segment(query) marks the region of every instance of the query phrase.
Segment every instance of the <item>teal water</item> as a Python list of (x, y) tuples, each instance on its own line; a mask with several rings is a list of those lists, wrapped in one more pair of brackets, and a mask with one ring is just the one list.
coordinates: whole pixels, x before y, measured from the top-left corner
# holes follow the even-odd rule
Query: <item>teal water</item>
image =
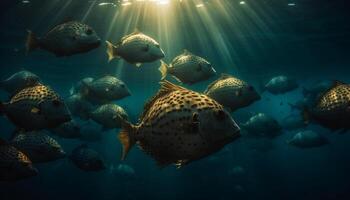
[[(273, 0), (257, 1), (247, 0), (244, 5), (240, 1), (220, 0), (194, 1), (186, 0), (182, 2), (172, 1), (166, 5), (157, 5), (151, 2), (122, 6), (118, 4), (106, 6), (99, 5), (101, 1), (56, 0), (48, 2), (41, 0), (31, 0), (28, 4), (21, 1), (1, 1), (0, 57), (1, 61), (0, 78), (3, 79), (24, 68), (40, 76), (44, 83), (49, 85), (63, 97), (68, 98), (70, 86), (86, 76), (97, 77), (109, 74), (114, 75), (124, 81), (133, 95), (115, 102), (126, 110), (132, 122), (136, 122), (145, 102), (156, 93), (159, 87), (160, 74), (158, 70), (159, 62), (148, 63), (139, 68), (120, 60), (107, 61), (106, 46), (103, 42), (99, 48), (83, 54), (59, 58), (45, 51), (35, 51), (26, 56), (24, 46), (27, 28), (41, 36), (52, 27), (68, 19), (83, 21), (93, 27), (102, 39), (116, 42), (123, 36), (138, 29), (158, 40), (165, 53), (164, 61), (169, 62), (185, 48), (210, 61), (218, 73), (229, 73), (247, 81), (257, 87), (274, 76), (283, 74), (296, 79), (301, 86), (307, 86), (320, 80), (339, 80), (349, 83), (350, 24), (346, 1), (309, 0), (281, 1)], [(82, 141), (57, 138), (66, 151), (70, 152), (78, 145), (85, 142), (100, 153), (108, 165), (108, 169), (100, 172), (83, 172), (66, 159), (35, 165), (40, 171), (39, 176), (16, 182), (0, 182), (0, 199), (137, 199), (325, 199), (345, 200), (350, 198), (349, 189), (349, 172), (350, 162), (348, 155), (349, 134), (338, 135), (318, 125), (311, 125), (306, 128), (324, 134), (332, 143), (321, 148), (307, 149), (300, 149), (287, 146), (285, 141), (291, 137), (295, 131), (284, 131), (281, 136), (265, 142), (262, 148), (253, 149), (254, 141), (242, 138), (228, 145), (221, 151), (178, 170), (173, 165), (160, 170), (151, 158), (137, 148), (133, 148), (126, 161), (120, 162), (121, 146), (116, 136), (119, 130), (101, 131), (102, 139), (97, 141)], [(231, 115), (239, 124), (244, 122), (255, 113), (264, 112), (280, 121), (291, 113), (288, 102), (294, 102), (302, 97), (301, 88), (282, 95), (262, 94), (262, 99), (248, 107), (240, 109)], [(0, 117), (1, 137), (9, 138), (15, 128), (5, 117)], [(208, 80), (185, 87), (201, 92), (218, 77), (214, 77)], [(135, 170), (135, 174), (131, 176), (119, 173), (115, 168), (121, 163), (129, 165)], [(239, 165), (245, 170), (243, 174), (232, 174), (232, 170)], [(1, 91), (1, 101), (8, 99), (7, 94)], [(202, 3), (204, 7), (196, 7)], [(173, 82), (177, 80), (167, 78)]]

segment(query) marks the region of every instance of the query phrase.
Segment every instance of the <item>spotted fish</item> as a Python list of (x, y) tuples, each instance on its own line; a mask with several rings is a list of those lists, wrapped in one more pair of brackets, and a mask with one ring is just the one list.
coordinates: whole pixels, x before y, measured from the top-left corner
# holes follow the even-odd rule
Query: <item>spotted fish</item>
[(139, 68), (143, 63), (156, 61), (164, 57), (164, 53), (157, 41), (150, 37), (137, 30), (134, 31), (134, 32), (128, 35), (124, 36), (118, 44), (114, 45), (110, 42), (106, 40), (107, 46), (107, 53), (110, 61), (115, 58), (121, 57), (129, 63), (134, 64)]
[(128, 152), (132, 146), (136, 143), (148, 154), (152, 156), (157, 162), (159, 166), (166, 166), (170, 164), (175, 164), (180, 167), (192, 161), (200, 159), (209, 155), (217, 151), (240, 136), (240, 129), (228, 113), (224, 110), (222, 106), (214, 100), (204, 95), (173, 84), (165, 80), (161, 84), (161, 88), (157, 94), (145, 105), (144, 111), (140, 118), (140, 123), (137, 125), (133, 125), (128, 122), (123, 122), (123, 128), (119, 135), (119, 139), (123, 145), (123, 150), (122, 159), (125, 159)]
[(30, 159), (23, 153), (11, 145), (7, 142), (1, 139), (0, 140), (0, 181), (14, 181), (32, 177), (37, 175), (38, 173), (37, 169), (34, 168)]
[(39, 84), (40, 82), (40, 78), (35, 74), (31, 72), (24, 70), (17, 72), (12, 75), (8, 78), (6, 80), (0, 81), (0, 88), (4, 90), (9, 93), (12, 96), (20, 91), (25, 88), (34, 86)]
[(333, 86), (320, 97), (314, 107), (309, 110), (305, 110), (304, 114), (304, 118), (308, 123), (312, 119), (314, 119), (322, 125), (331, 129), (344, 129), (342, 128), (349, 129), (350, 127), (350, 85), (337, 81), (336, 81)]
[(115, 104), (106, 104), (100, 106), (90, 114), (91, 119), (98, 123), (102, 125), (104, 129), (119, 128), (121, 127), (121, 124), (122, 120), (127, 120), (128, 116), (125, 110), (121, 107)]
[(58, 95), (58, 94), (48, 87), (43, 85), (37, 85), (32, 87), (26, 88), (22, 90), (11, 98), (11, 100), (7, 103), (0, 103), (0, 113), (4, 113), (10, 121), (19, 128), (28, 131), (35, 130), (39, 130), (47, 128), (52, 128), (56, 127), (65, 122), (70, 121), (71, 117), (69, 112), (64, 103)]
[(72, 154), (68, 158), (79, 168), (86, 171), (98, 171), (106, 169), (106, 166), (99, 153), (94, 150), (90, 148), (85, 144), (82, 144), (73, 150)]
[(74, 21), (69, 21), (56, 26), (48, 32), (45, 36), (41, 38), (37, 38), (32, 31), (28, 31), (27, 41), (26, 44), (27, 52), (40, 48), (48, 51), (54, 53), (57, 57), (66, 56), (70, 56), (75, 54), (87, 52), (100, 46), (101, 41), (99, 37), (94, 30), (89, 26), (80, 22)]
[(248, 106), (261, 98), (254, 88), (254, 87), (250, 85), (244, 81), (230, 75), (226, 74), (222, 74), (220, 78), (209, 85), (207, 89), (204, 93), (232, 111), (234, 111), (240, 108)]
[(203, 58), (193, 54), (186, 49), (182, 54), (174, 58), (169, 67), (165, 62), (161, 61), (161, 65), (159, 69), (162, 75), (162, 80), (169, 74), (171, 75), (180, 82), (184, 83), (191, 84), (201, 81), (206, 80), (216, 75), (216, 71), (208, 61)]
[(40, 131), (42, 132), (33, 132), (19, 133), (12, 139), (11, 144), (23, 152), (35, 163), (39, 163), (53, 161), (59, 159), (64, 158), (66, 154), (59, 143), (54, 139), (45, 133), (46, 132)]

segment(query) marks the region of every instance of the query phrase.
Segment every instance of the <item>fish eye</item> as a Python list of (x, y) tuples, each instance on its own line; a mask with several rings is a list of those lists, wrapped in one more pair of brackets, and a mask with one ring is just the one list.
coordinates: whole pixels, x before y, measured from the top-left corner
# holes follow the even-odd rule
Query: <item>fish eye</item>
[(226, 114), (223, 110), (219, 110), (215, 112), (215, 116), (217, 120), (221, 121), (225, 119), (226, 118)]
[(56, 107), (60, 106), (61, 102), (58, 100), (54, 100), (53, 99), (52, 104)]
[(249, 91), (253, 91), (254, 89), (254, 87), (250, 85), (249, 84), (248, 89)]
[(89, 35), (91, 35), (93, 32), (94, 31), (90, 28), (86, 30), (86, 34)]

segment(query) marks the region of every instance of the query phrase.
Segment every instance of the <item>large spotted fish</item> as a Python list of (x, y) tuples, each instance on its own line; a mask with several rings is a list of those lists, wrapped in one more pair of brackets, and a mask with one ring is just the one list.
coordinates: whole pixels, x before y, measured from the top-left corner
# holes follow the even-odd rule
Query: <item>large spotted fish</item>
[(5, 141), (1, 139), (0, 140), (0, 181), (15, 181), (36, 176), (38, 173), (37, 169), (34, 168), (31, 161), (27, 156), (17, 149)]
[(10, 121), (16, 126), (20, 129), (27, 131), (35, 130), (39, 130), (49, 128), (55, 128), (63, 123), (71, 120), (70, 114), (64, 103), (58, 95), (58, 94), (48, 87), (43, 85), (39, 85), (27, 88), (22, 90), (18, 93), (12, 97), (10, 101), (6, 103), (0, 103), (0, 113), (5, 114)]
[(148, 154), (152, 156), (157, 162), (159, 166), (166, 166), (170, 164), (175, 164), (180, 167), (192, 161), (200, 159), (217, 151), (240, 136), (240, 129), (228, 113), (224, 110), (222, 106), (214, 100), (204, 95), (173, 84), (167, 81), (161, 82), (161, 88), (157, 94), (145, 105), (144, 111), (140, 118), (140, 123), (136, 126), (125, 121), (119, 136), (120, 141), (123, 145), (123, 152), (122, 159), (125, 159), (128, 152), (132, 146), (136, 143)]
[(216, 71), (208, 61), (203, 58), (193, 54), (186, 49), (182, 54), (174, 58), (169, 66), (161, 60), (161, 64), (162, 63), (159, 69), (162, 75), (162, 80), (169, 74), (171, 75), (180, 82), (184, 83), (191, 84), (206, 80), (211, 77), (216, 75)]
[(207, 89), (204, 93), (232, 111), (236, 110), (240, 108), (245, 107), (260, 99), (260, 95), (256, 91), (253, 86), (250, 85), (244, 81), (230, 75), (222, 74), (220, 78), (209, 85)]
[(164, 57), (164, 53), (157, 41), (150, 37), (137, 30), (132, 33), (123, 37), (118, 44), (114, 45), (110, 42), (106, 40), (107, 46), (107, 53), (110, 61), (115, 58), (121, 57), (122, 58), (129, 63), (134, 64), (138, 67), (140, 67), (142, 63), (153, 62), (158, 60)]
[(333, 86), (320, 97), (317, 102), (313, 108), (304, 112), (304, 118), (308, 123), (312, 119), (314, 119), (322, 125), (331, 129), (350, 129), (350, 85), (336, 81)]
[(54, 53), (57, 57), (66, 56), (70, 56), (75, 54), (87, 52), (100, 46), (100, 39), (94, 30), (89, 26), (80, 22), (74, 21), (70, 21), (56, 26), (47, 33), (41, 38), (37, 38), (32, 31), (28, 31), (27, 41), (26, 44), (27, 52), (40, 48), (48, 51)]

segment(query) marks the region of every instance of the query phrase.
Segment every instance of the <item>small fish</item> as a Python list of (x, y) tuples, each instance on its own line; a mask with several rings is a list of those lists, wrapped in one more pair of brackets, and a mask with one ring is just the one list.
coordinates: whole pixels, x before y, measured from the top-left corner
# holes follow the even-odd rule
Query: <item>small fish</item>
[(134, 168), (133, 169), (130, 165), (124, 164), (119, 164), (117, 167), (117, 174), (122, 178), (128, 178), (126, 179), (135, 178), (136, 176), (136, 174)]
[(183, 83), (192, 84), (201, 81), (206, 80), (216, 75), (216, 71), (208, 61), (201, 57), (197, 56), (186, 50), (182, 54), (174, 58), (171, 64), (168, 66), (165, 62), (161, 61), (161, 65), (159, 69), (162, 75), (162, 80), (169, 74), (173, 76), (178, 81)]
[(42, 85), (39, 85), (27, 88), (22, 90), (12, 97), (10, 101), (6, 103), (0, 103), (0, 113), (5, 114), (10, 121), (16, 126), (20, 129), (27, 131), (38, 130), (49, 128), (55, 128), (63, 123), (71, 120), (70, 114), (65, 104), (59, 96), (53, 90), (46, 86)]
[(278, 76), (273, 78), (264, 86), (264, 90), (266, 90), (273, 94), (283, 94), (287, 92), (291, 91), (299, 87), (296, 81), (287, 77), (288, 76)]
[(0, 88), (4, 90), (10, 94), (12, 96), (20, 91), (25, 88), (34, 86), (40, 84), (41, 81), (39, 77), (35, 74), (31, 72), (24, 70), (17, 72), (12, 75), (8, 78), (6, 80), (0, 81)]
[(72, 86), (70, 90), (69, 91), (70, 95), (73, 95), (77, 93), (81, 93), (82, 92), (85, 85), (90, 83), (94, 81), (94, 78), (90, 77), (87, 77), (79, 81), (76, 85)]
[(66, 122), (55, 128), (50, 130), (51, 132), (52, 133), (60, 137), (65, 138), (80, 138), (81, 136), (81, 130), (80, 126), (76, 121), (72, 120), (68, 122)]
[(79, 168), (86, 171), (100, 171), (106, 169), (106, 166), (99, 153), (92, 149), (87, 146), (88, 145), (83, 144), (73, 150), (72, 154), (68, 158)]
[(258, 113), (250, 118), (247, 122), (241, 125), (243, 129), (247, 131), (249, 135), (260, 136), (264, 137), (273, 138), (281, 134), (282, 129), (278, 122), (275, 119), (268, 115), (263, 113)]
[(288, 130), (292, 130), (304, 128), (304, 127), (308, 125), (304, 122), (304, 121), (302, 117), (298, 114), (291, 114), (281, 120), (281, 125), (284, 129)]
[(99, 104), (109, 103), (109, 102), (121, 99), (131, 95), (130, 91), (124, 82), (117, 78), (109, 75), (95, 80), (89, 83), (85, 83), (85, 85), (82, 93), (83, 97), (87, 99), (91, 102)]
[(56, 26), (47, 33), (41, 38), (37, 38), (32, 31), (28, 31), (28, 34), (26, 44), (27, 53), (31, 51), (39, 48), (53, 53), (59, 57), (65, 56), (69, 56), (80, 53), (84, 53), (96, 48), (100, 46), (101, 41), (94, 29), (87, 25), (80, 22), (74, 21), (70, 21)]
[(293, 136), (290, 140), (287, 141), (287, 144), (295, 146), (301, 148), (310, 148), (323, 146), (327, 144), (329, 144), (329, 140), (321, 135), (313, 131), (307, 130), (305, 131), (303, 131), (299, 132)]
[(107, 45), (107, 52), (109, 61), (115, 58), (121, 57), (129, 63), (134, 64), (139, 67), (143, 64), (141, 63), (153, 62), (158, 60), (164, 57), (164, 52), (160, 47), (159, 43), (152, 38), (148, 36), (137, 30), (132, 33), (123, 37), (119, 43), (115, 45), (108, 41), (106, 41)]
[(80, 118), (84, 120), (88, 120), (91, 112), (94, 108), (94, 105), (84, 98), (83, 98), (81, 94), (76, 94), (72, 95), (66, 99), (66, 103), (68, 108), (72, 115)]
[(131, 147), (136, 143), (140, 146), (143, 151), (152, 156), (157, 162), (159, 166), (164, 167), (170, 164), (175, 164), (180, 167), (192, 161), (200, 159), (220, 150), (227, 144), (232, 142), (240, 136), (240, 129), (228, 113), (223, 108), (219, 103), (205, 95), (189, 90), (166, 81), (161, 82), (161, 88), (157, 94), (145, 105), (144, 111), (140, 118), (141, 122), (137, 125), (133, 125), (126, 121), (123, 124), (123, 128), (118, 136), (123, 146), (122, 160), (124, 160)]
[(122, 122), (124, 120), (128, 120), (128, 116), (124, 109), (121, 107), (115, 104), (106, 104), (100, 106), (93, 111), (92, 111), (90, 115), (92, 120), (102, 125), (104, 130), (109, 129), (117, 128), (121, 128)]
[(309, 111), (308, 109), (304, 110), (303, 115), (305, 122), (309, 122), (311, 118), (311, 120), (315, 120), (320, 124), (328, 128), (336, 130), (339, 129), (350, 129), (350, 85), (337, 81), (335, 81), (333, 86), (327, 91), (318, 99), (316, 104)]
[(38, 174), (38, 170), (37, 169), (33, 167), (31, 160), (23, 153), (11, 145), (6, 141), (0, 139), (0, 181), (15, 181), (32, 177), (37, 175)]
[(54, 139), (46, 134), (46, 133), (42, 131), (40, 132), (33, 132), (19, 133), (12, 139), (11, 144), (18, 149), (24, 153), (35, 163), (39, 163), (48, 162), (63, 158), (67, 155), (66, 154), (59, 143)]
[(222, 74), (220, 78), (209, 85), (204, 93), (218, 102), (227, 108), (231, 111), (234, 111), (241, 108), (248, 106), (256, 101), (261, 99), (260, 95), (257, 93), (253, 86), (250, 85), (244, 81), (227, 74)]

